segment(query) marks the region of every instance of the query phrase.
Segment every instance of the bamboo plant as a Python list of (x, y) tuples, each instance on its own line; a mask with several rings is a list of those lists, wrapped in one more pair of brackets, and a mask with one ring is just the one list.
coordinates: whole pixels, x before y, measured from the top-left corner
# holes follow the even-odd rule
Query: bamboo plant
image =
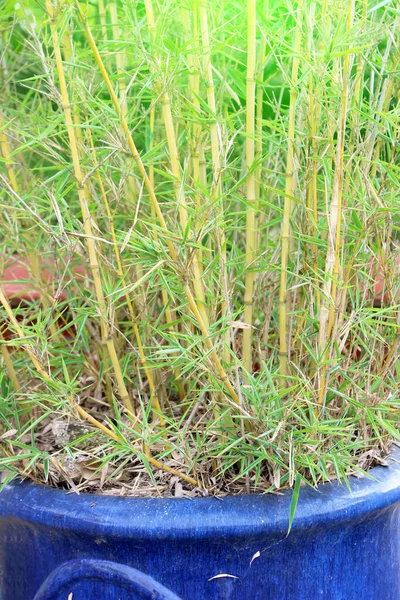
[[(399, 436), (399, 201), (399, 64), (398, 15), (391, 3), (311, 1), (291, 4), (290, 0), (181, 0), (109, 3), (57, 0), (34, 4), (25, 0), (1, 5), (0, 218), (0, 472), (5, 482), (18, 475), (56, 486), (107, 493), (182, 495), (258, 492), (348, 478), (382, 460)], [(14, 265), (25, 265), (26, 279), (15, 281), (10, 274)], [(36, 290), (32, 301), (17, 290)]]

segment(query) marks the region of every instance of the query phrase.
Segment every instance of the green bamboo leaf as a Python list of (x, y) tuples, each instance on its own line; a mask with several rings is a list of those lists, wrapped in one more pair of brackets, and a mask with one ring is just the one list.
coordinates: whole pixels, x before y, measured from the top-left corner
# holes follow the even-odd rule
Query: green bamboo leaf
[(292, 495), (290, 506), (289, 519), (289, 523), (287, 535), (290, 533), (295, 515), (296, 510), (298, 502), (300, 491), (300, 486), (302, 479), (301, 475), (297, 471), (296, 476), (295, 483)]
[(392, 2), (392, 0), (383, 0), (383, 1), (376, 5), (368, 9), (367, 14), (369, 14), (376, 11)]

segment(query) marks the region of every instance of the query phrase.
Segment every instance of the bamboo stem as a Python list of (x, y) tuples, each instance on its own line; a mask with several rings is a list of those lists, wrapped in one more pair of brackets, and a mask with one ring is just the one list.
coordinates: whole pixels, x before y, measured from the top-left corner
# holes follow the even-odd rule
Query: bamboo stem
[[(107, 322), (107, 311), (100, 273), (100, 270), (95, 243), (93, 238), (92, 221), (88, 206), (89, 195), (85, 184), (80, 162), (78, 145), (72, 112), (65, 76), (58, 34), (55, 22), (54, 8), (49, 0), (45, 0), (49, 17), (60, 87), (62, 106), (69, 139), (70, 149), (83, 221), (86, 245), (89, 256), (90, 266), (94, 282), (96, 296), (101, 316), (102, 337), (106, 340), (106, 345), (113, 368), (122, 402), (129, 414), (133, 417), (134, 411), (124, 380), (113, 339), (112, 331), (108, 331)], [(75, 121), (80, 120), (75, 112)]]
[[(221, 153), (219, 134), (217, 122), (217, 115), (214, 83), (212, 70), (210, 41), (209, 32), (207, 10), (206, 4), (199, 6), (199, 12), (200, 26), (204, 56), (203, 63), (204, 74), (207, 93), (207, 100), (208, 106), (211, 116), (210, 128), (213, 183), (214, 190), (211, 195), (219, 199), (222, 191), (222, 184), (221, 180), (222, 176)], [(221, 206), (217, 218), (216, 236), (217, 235), (220, 249), (221, 283), (222, 290), (224, 288), (224, 284), (223, 280), (225, 277), (227, 259), (225, 234), (218, 224), (218, 217), (224, 212)], [(223, 353), (224, 362), (228, 364), (230, 360), (230, 332), (228, 328), (223, 335), (224, 348)], [(228, 316), (228, 308), (224, 298), (222, 298), (221, 305), (221, 312), (223, 317)]]
[[(117, 43), (115, 55), (115, 63), (118, 80), (118, 87), (121, 109), (126, 119), (128, 119), (128, 104), (126, 80), (126, 71), (127, 57), (126, 48), (120, 49), (119, 47), (121, 40), (117, 2), (113, 2), (109, 4), (109, 10), (113, 41)], [(125, 184), (125, 190), (126, 196), (130, 203), (134, 206), (136, 205), (135, 192), (135, 181), (132, 175), (129, 175)], [(135, 264), (136, 279), (140, 279), (143, 275), (140, 264)], [(146, 313), (146, 309), (144, 295), (141, 295), (140, 301), (142, 312)]]
[[(353, 97), (355, 105), (351, 120), (350, 135), (353, 142), (353, 149), (356, 142), (353, 138), (357, 135), (359, 115), (359, 109), (362, 99), (362, 78), (364, 58), (361, 52), (357, 64)], [(328, 326), (328, 338), (331, 337), (335, 322), (335, 311), (337, 295), (337, 283), (339, 275), (339, 249), (337, 246), (335, 256), (335, 264), (333, 272), (332, 293), (332, 297), (333, 301), (330, 307)], [(352, 161), (353, 161), (354, 151), (352, 151), (346, 166), (346, 172), (344, 175), (343, 192), (342, 197), (347, 195), (350, 183), (350, 177), (345, 177), (346, 173), (350, 172)], [(362, 26), (364, 30), (367, 14), (368, 4), (367, 0), (363, 0)], [(355, 185), (360, 181), (356, 172)], [(346, 299), (346, 290), (345, 286), (342, 293)], [(336, 312), (340, 314), (338, 306)], [(347, 70), (350, 72), (350, 66)]]
[(292, 208), (292, 202), (291, 198), (294, 194), (295, 180), (295, 165), (294, 161), (295, 147), (295, 124), (298, 74), (299, 68), (299, 58), (301, 39), (301, 28), (298, 22), (296, 26), (293, 54), (292, 70), (291, 74), (290, 89), (289, 121), (288, 136), (288, 149), (286, 163), (286, 177), (284, 209), (281, 238), (281, 271), (279, 297), (279, 341), (280, 345), (279, 352), (280, 363), (279, 368), (280, 375), (283, 379), (288, 373), (288, 350), (287, 327), (287, 315), (288, 293), (287, 285), (290, 229), (290, 223)]
[[(314, 73), (311, 67), (313, 60), (313, 39), (315, 27), (314, 19), (315, 13), (315, 2), (311, 2), (308, 13), (305, 14), (307, 37), (306, 59), (310, 66), (308, 76), (308, 134), (306, 174), (306, 199), (305, 232), (310, 238), (315, 240), (318, 235), (318, 209), (317, 186), (318, 160), (317, 135), (319, 120), (319, 101), (315, 102), (316, 90), (314, 83)], [(297, 319), (294, 340), (298, 341), (299, 352), (304, 349), (302, 334), (309, 312), (303, 288), (299, 290), (301, 316)], [(306, 244), (304, 252), (304, 271), (310, 271), (317, 275), (318, 271), (318, 247), (315, 242), (311, 241)], [(320, 303), (319, 286), (315, 285), (315, 310), (319, 313)], [(315, 361), (312, 361), (311, 376), (315, 374), (316, 368)], [(314, 305), (310, 308), (314, 311)]]
[[(107, 333), (105, 328), (101, 327), (102, 359), (104, 363), (104, 382), (105, 394), (111, 408), (113, 407), (113, 396), (112, 383), (109, 371), (109, 356), (107, 346)], [(73, 50), (72, 37), (66, 29), (62, 38), (62, 50), (65, 62), (65, 63), (73, 64)], [(72, 115), (74, 123), (76, 127), (76, 136), (78, 144), (82, 153), (83, 149), (83, 141), (81, 133), (81, 125), (77, 106), (75, 107), (74, 114)]]
[[(161, 291), (161, 295), (166, 323), (170, 332), (174, 331), (174, 324), (176, 321), (176, 317), (175, 310), (170, 307), (170, 304), (167, 291), (163, 285)], [(175, 381), (178, 391), (181, 402), (184, 400), (186, 396), (185, 387), (178, 369), (174, 369), (174, 373)], [(150, 139), (149, 150), (153, 149), (155, 131), (155, 127), (156, 105), (153, 105), (150, 114)], [(152, 163), (149, 168), (149, 179), (153, 190), (155, 185), (154, 167)], [(158, 242), (158, 237), (156, 229), (153, 234), (156, 242)], [(151, 208), (151, 213), (153, 217), (155, 213), (153, 205)]]
[[(195, 194), (194, 202), (195, 202), (196, 211), (200, 214), (202, 209), (199, 188), (202, 184), (201, 180), (200, 169), (201, 133), (202, 128), (200, 121), (200, 83), (199, 46), (198, 15), (198, 6), (195, 1), (192, 8), (193, 12), (193, 22), (191, 46), (194, 52), (188, 52), (187, 59), (190, 73), (189, 74), (188, 96), (198, 119), (194, 120), (192, 128), (191, 149), (192, 177)], [(192, 31), (188, 11), (184, 8), (184, 25), (188, 32)], [(202, 273), (203, 254), (201, 247), (197, 251), (199, 266)], [(205, 312), (208, 317), (207, 308), (205, 305)]]
[[(187, 58), (189, 69), (189, 75), (188, 96), (197, 117), (193, 123), (190, 142), (191, 150), (192, 179), (195, 192), (194, 202), (197, 214), (201, 214), (201, 199), (199, 191), (200, 179), (200, 159), (201, 137), (200, 108), (200, 76), (198, 60), (199, 53), (198, 30), (198, 7), (195, 2), (193, 5), (193, 30), (191, 44), (193, 51), (189, 51)], [(209, 318), (205, 295), (205, 286), (202, 278), (203, 270), (202, 262), (203, 260), (203, 254), (201, 248), (195, 248), (193, 254), (193, 268), (195, 272), (195, 279), (196, 285), (195, 294), (198, 299), (204, 321), (208, 323)], [(184, 25), (189, 34), (191, 30), (191, 25), (187, 10), (184, 10)]]
[[(167, 90), (163, 95), (161, 100), (163, 117), (167, 140), (172, 173), (174, 178), (174, 188), (180, 216), (180, 220), (182, 231), (190, 237), (190, 232), (187, 232), (188, 226), (188, 213), (183, 181), (181, 173), (180, 161), (176, 138), (174, 125), (171, 108), (170, 98)], [(196, 251), (194, 248), (192, 261), (193, 267), (193, 289), (203, 317), (203, 321), (208, 325), (208, 317), (205, 305), (205, 296), (203, 282), (201, 276), (201, 271)], [(153, 36), (156, 28), (152, 3), (152, 0), (145, 0), (145, 5), (148, 24), (150, 32)], [(155, 40), (153, 39), (153, 45)]]
[[(374, 110), (375, 114), (365, 134), (365, 138), (368, 142), (366, 146), (365, 154), (367, 159), (364, 166), (364, 173), (366, 177), (371, 167), (371, 159), (373, 158), (376, 139), (379, 131), (382, 112), (386, 97), (391, 98), (391, 89), (393, 85), (393, 78), (385, 78), (387, 65), (393, 44), (397, 38), (397, 34), (399, 30), (400, 17), (396, 15), (390, 33), (387, 37), (387, 42), (384, 54), (382, 58), (377, 86), (375, 108)], [(391, 70), (395, 73), (399, 63), (398, 57)]]
[[(152, 373), (148, 367), (141, 337), (137, 323), (138, 317), (128, 292), (125, 295), (129, 314), (133, 328), (139, 354), (141, 364), (146, 376), (149, 386), (153, 410), (157, 411), (160, 421), (160, 423), (163, 427), (165, 423), (161, 413), (161, 408), (158, 397), (157, 391)], [(121, 256), (119, 250), (115, 232), (113, 215), (112, 215), (103, 183), (100, 173), (96, 152), (93, 142), (92, 136), (89, 128), (87, 128), (89, 140), (92, 152), (94, 166), (101, 194), (110, 226), (114, 252), (117, 263), (117, 268), (122, 287), (127, 288), (126, 283), (124, 270)]]
[(0, 332), (0, 349), (4, 362), (8, 375), (13, 385), (14, 390), (16, 393), (20, 391), (21, 387), (15, 370), (11, 359), (9, 353), (7, 346), (1, 331)]
[(114, 42), (117, 42), (117, 47), (115, 55), (115, 60), (118, 78), (118, 83), (120, 102), (121, 108), (125, 116), (127, 115), (128, 107), (127, 103), (125, 73), (126, 65), (126, 60), (125, 51), (121, 51), (118, 47), (121, 39), (118, 19), (117, 2), (111, 2), (108, 6), (110, 14), (112, 36)]
[(215, 90), (212, 71), (210, 43), (207, 10), (206, 5), (199, 6), (199, 14), (201, 27), (202, 41), (204, 55), (203, 64), (206, 88), (207, 88), (207, 100), (212, 120), (210, 125), (211, 147), (213, 170), (213, 185), (220, 189), (221, 181), (221, 157), (220, 146), (217, 122), (217, 116), (215, 94)]
[[(164, 126), (166, 133), (172, 172), (174, 179), (173, 183), (182, 230), (185, 232), (188, 222), (188, 215), (185, 195), (182, 182), (175, 132), (168, 92), (164, 92), (161, 99)], [(152, 2), (151, 0), (145, 0), (145, 6), (147, 23), (150, 35), (151, 44), (154, 52), (155, 45), (156, 27)], [(172, 332), (175, 328), (170, 324), (176, 320), (175, 313), (170, 309), (166, 290), (162, 288), (162, 296), (165, 309), (166, 322), (171, 326), (169, 328)], [(182, 402), (186, 395), (184, 385), (177, 369), (174, 372), (180, 398)], [(150, 123), (154, 131), (156, 105), (153, 105), (150, 116)], [(152, 188), (154, 189), (154, 169), (152, 164), (149, 170), (149, 177)]]
[[(260, 49), (258, 65), (258, 78), (256, 92), (256, 152), (257, 166), (255, 171), (256, 199), (256, 204), (258, 210), (261, 188), (262, 169), (261, 165), (263, 149), (263, 117), (264, 95), (264, 70), (267, 54), (267, 42), (265, 36), (262, 35), (260, 43)], [(265, 17), (268, 17), (269, 7), (269, 0), (264, 0), (263, 12)]]
[[(372, 160), (368, 161), (365, 167), (364, 174), (367, 175), (369, 170), (371, 178), (374, 178), (376, 176), (377, 166), (379, 159), (382, 144), (382, 140), (379, 136), (377, 139), (375, 137), (375, 149), (373, 153)], [(386, 112), (388, 108), (393, 97), (394, 85), (393, 79), (390, 79), (382, 92), (383, 101), (380, 102), (381, 106), (377, 114), (381, 113)], [(376, 132), (376, 136), (378, 136), (379, 132), (383, 129), (383, 125), (379, 124)], [(397, 60), (393, 67), (393, 71), (397, 69), (399, 61)]]
[(98, 9), (101, 27), (102, 35), (103, 39), (106, 40), (107, 38), (107, 24), (104, 0), (98, 0)]
[[(309, 160), (309, 169), (310, 172), (307, 184), (307, 199), (306, 201), (308, 213), (308, 219), (311, 220), (311, 237), (317, 238), (318, 214), (317, 181), (318, 164), (317, 159), (317, 137), (318, 115), (317, 106), (314, 101), (315, 92), (312, 72), (311, 68), (308, 76), (309, 120), (310, 131), (309, 136), (310, 140), (309, 144), (310, 150), (312, 156)], [(308, 47), (307, 51), (309, 59), (311, 60), (312, 42), (314, 27), (313, 17), (314, 19), (315, 2), (311, 3), (309, 15), (308, 36)], [(310, 243), (310, 247), (314, 272), (318, 273), (318, 267), (317, 244)], [(316, 294), (316, 300), (317, 308), (320, 308), (320, 296), (318, 288)]]
[(256, 179), (254, 171), (255, 147), (255, 100), (256, 84), (255, 80), (256, 60), (256, 0), (248, 0), (248, 35), (247, 58), (246, 99), (246, 143), (245, 147), (247, 176), (246, 181), (246, 195), (247, 199), (246, 216), (246, 267), (244, 301), (244, 322), (249, 326), (243, 330), (243, 365), (248, 373), (252, 373), (252, 348), (253, 326), (253, 296), (255, 279), (254, 265), (256, 254), (257, 233), (256, 228)]
[[(161, 102), (164, 122), (171, 166), (172, 173), (174, 178), (174, 188), (176, 196), (182, 231), (185, 232), (188, 224), (188, 214), (185, 194), (183, 189), (179, 157), (176, 140), (174, 125), (171, 109), (169, 94), (166, 90), (162, 95)], [(152, 36), (155, 34), (155, 22), (153, 8), (151, 0), (144, 0), (148, 27)], [(151, 43), (154, 45), (154, 36)]]
[(7, 174), (8, 179), (13, 190), (17, 193), (19, 193), (19, 188), (17, 178), (13, 164), (11, 149), (7, 139), (6, 130), (6, 125), (4, 117), (2, 112), (0, 109), (0, 147), (3, 158), (5, 162), (5, 166)]
[[(335, 169), (330, 212), (328, 216), (328, 246), (326, 259), (325, 276), (321, 301), (319, 340), (319, 350), (322, 361), (326, 360), (328, 341), (328, 330), (330, 310), (334, 310), (336, 299), (337, 280), (339, 276), (339, 256), (341, 248), (341, 231), (342, 201), (344, 166), (344, 154), (345, 134), (348, 106), (348, 99), (351, 65), (349, 52), (344, 55), (342, 96), (336, 146)], [(327, 365), (324, 363), (319, 384), (319, 395), (318, 402), (320, 406), (324, 403), (327, 380)], [(353, 24), (354, 10), (354, 0), (349, 3), (347, 18), (347, 31), (350, 31)]]
[[(25, 335), (16, 318), (7, 299), (2, 290), (0, 290), (0, 302), (6, 312), (10, 322), (12, 323), (20, 339), (25, 340)], [(37, 371), (42, 377), (47, 378), (50, 376), (48, 374), (41, 365), (35, 354), (28, 345), (24, 344), (25, 349), (32, 361)]]

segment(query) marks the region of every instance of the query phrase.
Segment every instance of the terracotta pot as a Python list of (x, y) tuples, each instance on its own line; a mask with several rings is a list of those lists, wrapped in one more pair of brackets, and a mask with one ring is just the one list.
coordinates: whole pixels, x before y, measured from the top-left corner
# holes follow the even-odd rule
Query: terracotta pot
[[(39, 287), (32, 274), (28, 259), (23, 259), (14, 255), (6, 259), (0, 284), (12, 307), (16, 307), (22, 303), (29, 304), (40, 299)], [(77, 283), (84, 288), (88, 285), (87, 270), (78, 256), (71, 265), (70, 272), (61, 286), (57, 285), (55, 274), (54, 261), (48, 259), (41, 261), (40, 268), (41, 285), (45, 285), (47, 293), (56, 301), (65, 301), (71, 293), (76, 293)], [(0, 321), (0, 329), (2, 336), (6, 341), (12, 339), (13, 334), (4, 322)], [(73, 328), (63, 329), (63, 336), (68, 339), (74, 337)], [(64, 326), (69, 321), (63, 308), (63, 316), (60, 320), (60, 326)], [(74, 278), (71, 282), (71, 273)], [(32, 322), (34, 318), (32, 313)]]
[[(369, 276), (375, 281), (374, 288), (374, 302), (373, 300), (374, 307), (378, 307), (388, 305), (390, 301), (390, 294), (386, 291), (386, 281), (387, 273), (380, 262), (370, 261), (369, 266)], [(394, 264), (390, 266), (400, 278), (400, 252), (394, 254), (393, 263)], [(368, 286), (364, 285), (363, 290)]]
[[(35, 286), (35, 281), (32, 275), (30, 266), (27, 260), (14, 255), (6, 260), (2, 278), (0, 282), (3, 286), (5, 294), (12, 304), (22, 301), (32, 302), (40, 299), (40, 292)], [(58, 290), (55, 284), (54, 265), (54, 261), (50, 260), (44, 260), (40, 267), (40, 275), (43, 281), (48, 287), (48, 292), (52, 288), (55, 294)], [(75, 280), (87, 281), (87, 271), (85, 267), (82, 263), (76, 260), (71, 269)], [(57, 297), (58, 300), (66, 300), (68, 296), (66, 288), (61, 287)]]

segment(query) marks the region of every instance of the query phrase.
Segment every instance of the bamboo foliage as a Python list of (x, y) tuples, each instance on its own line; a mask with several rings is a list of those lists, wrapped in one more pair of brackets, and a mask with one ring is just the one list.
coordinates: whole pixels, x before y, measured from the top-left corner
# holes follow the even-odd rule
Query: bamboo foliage
[[(182, 230), (185, 234), (189, 228), (188, 216), (188, 212), (180, 164), (180, 159), (177, 144), (169, 94), (166, 90), (161, 97), (162, 110), (171, 164), (171, 168), (174, 179), (174, 184), (176, 199), (179, 209), (180, 219)], [(205, 307), (205, 297), (203, 281), (201, 277), (201, 271), (199, 262), (196, 251), (193, 252), (193, 285), (194, 293), (204, 322), (208, 328), (208, 316)], [(151, 0), (145, 0), (145, 5), (148, 24), (151, 33), (154, 38), (155, 25), (154, 12)]]
[[(19, 7), (1, 5), (0, 63), (2, 78), (0, 124), (0, 261), (8, 278), (8, 256), (17, 254), (30, 263), (36, 302), (29, 301), (24, 281), (0, 287), (0, 468), (58, 485), (135, 494), (183, 495), (263, 492), (305, 481), (316, 484), (369, 468), (371, 457), (383, 458), (399, 429), (398, 364), (399, 335), (398, 160), (399, 123), (397, 99), (398, 19), (391, 3), (310, 1), (295, 4), (288, 0), (186, 0), (96, 3), (53, 1), (29, 11), (24, 0)], [(84, 421), (85, 436), (49, 451), (54, 419), (70, 426)], [(70, 476), (64, 455), (77, 465), (96, 464), (96, 478)], [(51, 295), (47, 290), (52, 264), (58, 271)]]
[[(72, 396), (68, 399), (72, 407), (84, 420), (90, 423), (99, 429), (109, 437), (118, 442), (124, 443), (124, 439), (92, 416), (80, 406)], [(153, 458), (148, 452), (146, 458), (154, 467), (168, 472), (198, 487), (202, 487), (201, 482), (164, 464), (160, 461)], [(33, 350), (27, 345), (25, 345), (25, 350), (31, 360), (38, 375), (46, 381), (55, 385), (53, 377), (47, 371)], [(21, 340), (24, 340), (25, 336), (14, 315), (7, 299), (0, 289), (0, 302), (4, 308), (9, 317), (10, 321), (14, 326), (17, 333)]]

